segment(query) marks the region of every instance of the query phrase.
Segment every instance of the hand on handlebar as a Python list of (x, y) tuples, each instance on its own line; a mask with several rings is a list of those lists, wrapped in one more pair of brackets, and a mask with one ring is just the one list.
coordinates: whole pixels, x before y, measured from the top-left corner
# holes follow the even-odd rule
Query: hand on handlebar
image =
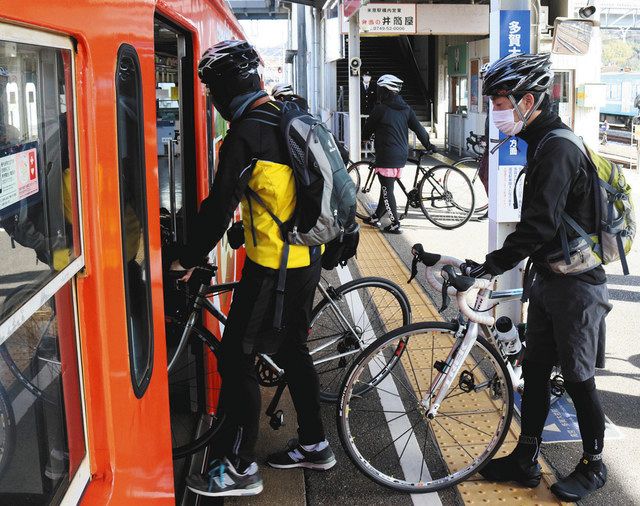
[(182, 277), (177, 280), (184, 283), (188, 282), (195, 269), (195, 267), (188, 269), (182, 266), (179, 260), (174, 260), (171, 265), (170, 270), (175, 271), (185, 271), (185, 273)]
[(480, 264), (472, 260), (467, 259), (461, 266), (461, 269), (464, 275), (475, 278), (481, 278), (490, 279), (492, 274), (486, 269), (485, 263)]

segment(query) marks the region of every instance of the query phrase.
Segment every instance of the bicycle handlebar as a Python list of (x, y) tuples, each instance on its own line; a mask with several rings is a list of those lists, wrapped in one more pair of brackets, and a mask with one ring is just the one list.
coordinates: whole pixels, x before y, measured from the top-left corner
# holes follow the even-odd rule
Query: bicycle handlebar
[(426, 267), (426, 280), (436, 290), (443, 294), (443, 302), (442, 311), (448, 306), (448, 296), (455, 296), (460, 312), (471, 321), (481, 324), (492, 326), (495, 321), (493, 316), (480, 313), (472, 308), (467, 301), (468, 295), (477, 291), (491, 288), (492, 284), (491, 280), (466, 276), (461, 273), (461, 265), (465, 262), (454, 257), (438, 255), (426, 252), (421, 244), (415, 244), (412, 248), (412, 253), (414, 257), (410, 282), (417, 273), (417, 263), (423, 263)]
[(475, 155), (482, 156), (486, 147), (486, 140), (485, 136), (476, 134), (472, 130), (466, 140), (468, 150), (470, 145)]

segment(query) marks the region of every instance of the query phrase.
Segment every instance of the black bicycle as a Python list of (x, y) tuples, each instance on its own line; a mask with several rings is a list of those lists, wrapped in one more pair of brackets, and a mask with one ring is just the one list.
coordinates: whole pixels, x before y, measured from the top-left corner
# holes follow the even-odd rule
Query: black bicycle
[[(216, 364), (221, 352), (220, 341), (202, 322), (205, 313), (224, 324), (227, 319), (219, 305), (219, 297), (224, 294), (231, 295), (238, 282), (210, 285), (216, 273), (216, 267), (208, 266), (195, 269), (188, 283), (177, 282), (186, 299), (184, 309), (166, 317), (173, 458), (177, 459), (196, 453), (210, 442), (221, 426), (224, 416), (217, 409), (220, 387)], [(324, 279), (318, 286), (310, 326), (308, 343), (320, 380), (321, 400), (335, 403), (345, 374), (360, 352), (386, 332), (410, 323), (411, 317), (409, 301), (400, 287), (387, 279), (369, 277), (352, 280), (335, 288)], [(284, 372), (270, 355), (258, 354), (256, 368), (260, 383), (265, 386), (277, 386), (278, 390), (266, 412), (274, 429), (279, 428), (284, 422), (284, 413), (278, 409), (278, 402), (286, 386)], [(370, 387), (384, 377), (386, 373), (372, 381)], [(334, 271), (330, 271), (324, 277), (337, 276)]]
[[(420, 209), (427, 219), (437, 226), (446, 229), (454, 229), (463, 225), (470, 219), (474, 211), (475, 198), (472, 185), (467, 176), (463, 171), (451, 165), (441, 164), (425, 168), (422, 164), (423, 158), (433, 153), (426, 150), (415, 150), (418, 158), (409, 158), (407, 163), (416, 165), (416, 170), (412, 188), (407, 188), (400, 179), (396, 180), (407, 199), (404, 211), (399, 217), (402, 221), (407, 215), (410, 208)], [(376, 204), (368, 198), (375, 179), (375, 161), (363, 160), (349, 165), (348, 170), (357, 189), (358, 207), (356, 214), (360, 219), (365, 219), (371, 215)], [(366, 174), (363, 185), (361, 177)]]
[(475, 200), (475, 205), (474, 214), (478, 215), (482, 215), (486, 213), (488, 209), (488, 195), (483, 183), (479, 175), (480, 164), (487, 146), (485, 136), (477, 135), (472, 130), (466, 140), (466, 144), (467, 150), (471, 149), (476, 156), (465, 157), (453, 163), (453, 166), (463, 171), (469, 178), (473, 188)]

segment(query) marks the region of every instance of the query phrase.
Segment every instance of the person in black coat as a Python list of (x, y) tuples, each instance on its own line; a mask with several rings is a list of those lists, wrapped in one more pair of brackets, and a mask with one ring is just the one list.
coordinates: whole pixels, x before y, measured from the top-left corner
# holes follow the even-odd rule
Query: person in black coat
[(372, 216), (363, 221), (377, 228), (381, 226), (380, 219), (386, 211), (389, 215), (391, 222), (383, 231), (397, 234), (401, 233), (394, 194), (394, 184), (396, 179), (400, 177), (402, 168), (406, 165), (408, 154), (408, 128), (415, 132), (425, 149), (434, 151), (427, 132), (418, 120), (415, 113), (406, 103), (399, 94), (403, 81), (393, 75), (385, 74), (377, 80), (377, 95), (379, 101), (371, 112), (363, 130), (362, 139), (367, 140), (375, 133), (376, 172), (381, 184), (381, 192), (377, 209)]

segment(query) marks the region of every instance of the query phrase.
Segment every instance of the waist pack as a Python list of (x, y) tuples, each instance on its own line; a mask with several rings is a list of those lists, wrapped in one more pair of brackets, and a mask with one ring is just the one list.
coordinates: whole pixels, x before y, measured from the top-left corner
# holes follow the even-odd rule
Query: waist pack
[[(547, 134), (541, 141), (534, 155), (534, 160), (543, 143), (554, 137), (560, 137), (569, 140), (578, 147), (588, 160), (591, 167), (594, 187), (596, 219), (595, 229), (588, 233), (570, 216), (564, 211), (562, 212), (561, 237), (562, 246), (561, 251), (547, 255), (547, 263), (552, 271), (562, 274), (580, 274), (600, 265), (605, 265), (617, 261), (621, 261), (624, 274), (629, 274), (626, 256), (631, 249), (636, 230), (636, 223), (630, 185), (626, 181), (619, 166), (606, 159), (585, 145), (577, 135), (567, 129), (556, 129)], [(567, 227), (575, 231), (579, 236), (570, 241), (567, 232)]]
[(343, 263), (355, 254), (359, 235), (359, 227), (355, 221), (356, 199), (356, 187), (348, 173), (333, 136), (324, 124), (292, 102), (281, 103), (275, 102), (276, 107), (280, 110), (280, 118), (276, 120), (277, 115), (260, 111), (252, 111), (247, 118), (280, 127), (287, 148), (296, 188), (296, 205), (292, 218), (284, 223), (271, 211), (256, 192), (248, 187), (247, 197), (254, 200), (266, 210), (279, 227), (284, 244), (276, 291), (276, 313), (274, 319), (274, 327), (279, 329), (282, 324), (281, 320), (284, 298), (284, 292), (289, 245), (304, 245), (311, 246), (328, 245), (333, 259), (328, 265), (339, 259), (337, 263)]

